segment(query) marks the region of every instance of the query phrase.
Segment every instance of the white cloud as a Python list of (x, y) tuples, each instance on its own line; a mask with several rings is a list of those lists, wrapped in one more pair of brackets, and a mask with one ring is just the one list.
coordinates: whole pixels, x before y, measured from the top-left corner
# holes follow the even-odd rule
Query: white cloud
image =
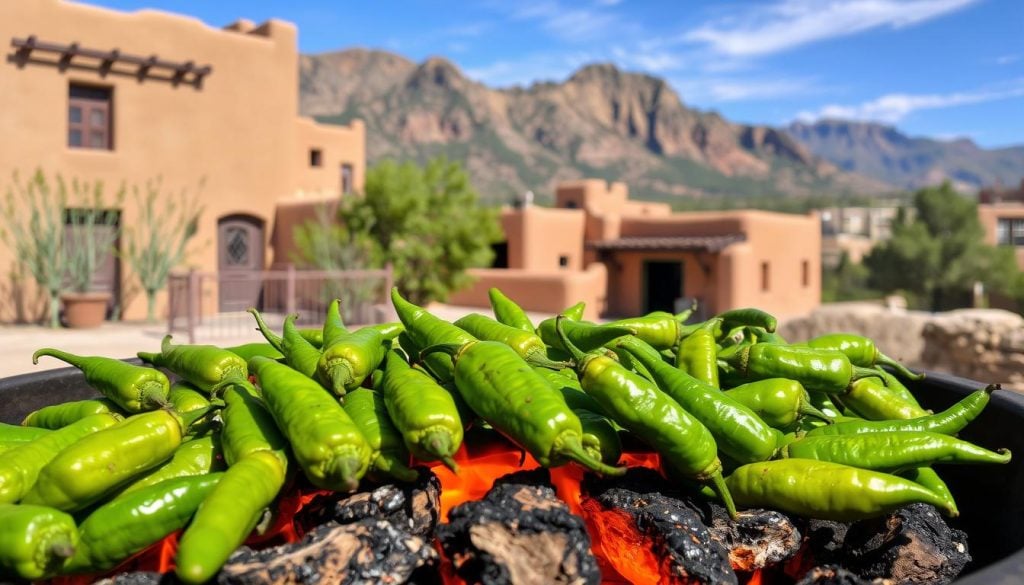
[(586, 53), (554, 54), (547, 53), (541, 54), (537, 53), (514, 59), (497, 61), (486, 65), (466, 68), (465, 73), (468, 77), (492, 86), (505, 87), (517, 85), (526, 86), (538, 81), (560, 80), (565, 78), (570, 72), (587, 63), (595, 61), (594, 56)]
[(705, 78), (673, 81), (673, 85), (681, 94), (685, 101), (694, 102), (724, 102), (772, 99), (797, 95), (805, 95), (822, 92), (822, 88), (816, 86), (812, 79), (761, 79)]
[(1016, 62), (1020, 60), (1021, 56), (1017, 54), (1009, 54), (1003, 55), (995, 59), (995, 63), (1002, 66), (1011, 64)]
[(826, 3), (820, 0), (781, 0), (775, 4), (750, 10), (745, 16), (734, 16), (701, 26), (684, 34), (682, 40), (705, 44), (718, 53), (737, 56), (751, 56), (774, 53), (816, 41), (855, 34), (867, 30), (885, 26), (897, 28), (916, 24), (963, 8), (980, 0), (835, 0)]
[(685, 59), (678, 53), (654, 49), (655, 50), (630, 50), (619, 45), (612, 48), (611, 53), (617, 63), (628, 68), (640, 69), (647, 72), (656, 73), (680, 69), (685, 65)]
[(914, 94), (896, 93), (884, 95), (875, 99), (855, 105), (845, 105), (833, 104), (827, 105), (815, 112), (803, 111), (797, 114), (796, 118), (805, 121), (812, 121), (825, 118), (835, 118), (874, 121), (889, 123), (896, 123), (915, 111), (946, 108), (1014, 98), (1024, 96), (1024, 80), (1017, 80), (1002, 87), (944, 94)]
[(535, 2), (527, 2), (519, 5), (510, 15), (514, 20), (538, 20), (542, 28), (556, 38), (563, 41), (576, 43), (601, 39), (613, 33), (621, 34), (622, 30), (635, 28), (632, 24), (623, 22), (620, 16), (605, 9), (613, 6), (618, 3), (602, 3), (592, 8), (584, 8), (566, 7), (553, 0), (542, 0)]

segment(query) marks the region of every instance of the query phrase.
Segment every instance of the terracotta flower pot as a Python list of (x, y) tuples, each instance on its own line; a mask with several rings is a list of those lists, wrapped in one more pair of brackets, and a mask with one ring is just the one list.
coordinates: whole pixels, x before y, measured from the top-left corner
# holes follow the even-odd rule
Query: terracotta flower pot
[(94, 328), (99, 326), (106, 320), (107, 307), (111, 297), (110, 293), (100, 292), (90, 292), (86, 293), (65, 293), (60, 296), (64, 310), (64, 324), (70, 328)]

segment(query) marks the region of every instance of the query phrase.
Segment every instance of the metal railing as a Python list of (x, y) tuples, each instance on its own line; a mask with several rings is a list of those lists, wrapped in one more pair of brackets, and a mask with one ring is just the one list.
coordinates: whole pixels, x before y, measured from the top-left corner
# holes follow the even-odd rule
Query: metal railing
[(394, 318), (389, 296), (393, 281), (391, 264), (380, 270), (347, 270), (339, 271), (299, 270), (290, 265), (284, 269), (241, 273), (207, 272), (193, 270), (171, 274), (168, 281), (168, 334), (185, 333), (192, 344), (199, 337), (206, 339), (240, 338), (252, 332), (255, 326), (254, 319), (247, 311), (251, 306), (259, 309), (270, 325), (279, 331), (285, 315), (298, 314), (296, 322), (299, 326), (319, 327), (323, 322), (328, 304), (335, 298), (341, 299), (342, 314), (347, 326), (385, 322)]

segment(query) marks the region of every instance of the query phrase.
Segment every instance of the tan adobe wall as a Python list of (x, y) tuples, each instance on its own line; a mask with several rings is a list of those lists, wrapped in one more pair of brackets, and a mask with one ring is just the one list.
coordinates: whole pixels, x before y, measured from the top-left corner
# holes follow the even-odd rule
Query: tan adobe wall
[(453, 294), (449, 300), (450, 304), (483, 308), (489, 307), (488, 290), (494, 286), (528, 310), (554, 314), (581, 301), (586, 302), (585, 319), (596, 319), (605, 312), (607, 301), (606, 293), (608, 276), (603, 264), (594, 264), (582, 271), (539, 271), (508, 269), (475, 269), (468, 272), (476, 279), (472, 285)]
[[(268, 244), (277, 200), (290, 197), (298, 190), (337, 193), (340, 183), (339, 160), (354, 163), (356, 189), (361, 191), (365, 168), (365, 130), (359, 122), (348, 128), (326, 128), (298, 118), (297, 29), (290, 23), (272, 20), (259, 26), (239, 21), (228, 31), (207, 26), (196, 19), (152, 10), (122, 12), (55, 0), (0, 2), (0, 39), (8, 56), (0, 65), (0, 85), (5, 96), (0, 123), (0, 191), (16, 169), (26, 176), (37, 168), (71, 178), (102, 180), (112, 188), (123, 182), (137, 185), (160, 175), (169, 194), (191, 189), (204, 177), (203, 201), (206, 209), (187, 264), (209, 271), (217, 270), (217, 219), (232, 214), (245, 214), (265, 223), (264, 244)], [(84, 48), (125, 53), (213, 67), (200, 88), (112, 72), (103, 76), (94, 66), (61, 68), (29, 62), (20, 67), (12, 58), (10, 39), (32, 36), (49, 43), (77, 43)], [(113, 150), (68, 148), (68, 94), (71, 81), (112, 89)], [(315, 143), (324, 149), (324, 168), (320, 171), (309, 170), (308, 148)], [(0, 245), (0, 283), (6, 286), (12, 259), (10, 251)], [(137, 295), (124, 310), (126, 319), (143, 315), (145, 302)], [(16, 317), (6, 294), (0, 302), (0, 322)], [(137, 211), (130, 201), (122, 211), (122, 224), (134, 223)], [(135, 282), (122, 262), (122, 292)], [(264, 255), (267, 264), (273, 259), (268, 246)], [(38, 54), (40, 58), (55, 59), (54, 54)]]
[[(578, 271), (584, 268), (583, 248), (584, 216), (581, 210), (544, 208), (535, 206), (529, 206), (519, 209), (503, 209), (501, 218), (502, 226), (508, 242), (508, 252), (509, 268), (539, 271), (566, 270)], [(568, 262), (563, 268), (560, 264), (560, 257), (565, 257)]]
[[(986, 204), (982, 204), (978, 206), (978, 217), (985, 231), (985, 242), (991, 245), (997, 245), (997, 225), (998, 219), (1024, 219), (1024, 205), (1020, 204), (990, 205)], [(1017, 247), (1015, 251), (1019, 267), (1024, 270), (1024, 247)]]
[(683, 290), (677, 292), (677, 297), (698, 297), (707, 310), (714, 312), (719, 303), (713, 275), (706, 275), (701, 265), (715, 265), (716, 256), (704, 253), (684, 252), (616, 252), (608, 262), (609, 279), (608, 302), (609, 314), (619, 316), (641, 315), (644, 311), (644, 263), (648, 261), (677, 261), (683, 263)]

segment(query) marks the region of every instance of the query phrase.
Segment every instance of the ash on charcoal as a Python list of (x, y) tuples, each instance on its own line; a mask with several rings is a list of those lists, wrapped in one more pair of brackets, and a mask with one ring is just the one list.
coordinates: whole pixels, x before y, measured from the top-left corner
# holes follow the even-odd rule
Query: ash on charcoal
[(721, 513), (715, 512), (710, 529), (711, 537), (727, 549), (731, 566), (736, 570), (749, 572), (780, 563), (794, 556), (799, 550), (802, 544), (802, 535), (789, 517), (776, 511), (757, 509), (739, 511), (737, 521), (731, 520), (723, 507)]
[(924, 583), (940, 585), (953, 581), (971, 559), (967, 547), (966, 533), (950, 528), (934, 507), (926, 504), (912, 504), (880, 518), (856, 522), (851, 525), (844, 540), (842, 565), (866, 578), (885, 577), (900, 583)]
[(414, 535), (429, 538), (433, 533), (438, 522), (440, 511), (440, 483), (436, 475), (424, 468), (418, 468), (419, 480), (410, 484), (385, 484), (370, 490), (351, 494), (338, 493), (316, 498), (296, 516), (301, 525), (309, 527), (316, 526), (329, 522), (348, 524), (365, 519), (377, 519), (386, 520)]
[(823, 565), (810, 570), (796, 585), (894, 585), (894, 581), (887, 579), (875, 579), (871, 580), (865, 579), (850, 571), (834, 565)]
[(601, 577), (583, 520), (572, 514), (550, 485), (550, 477), (545, 469), (538, 472), (519, 472), (500, 478), (482, 500), (463, 503), (449, 511), (449, 523), (438, 526), (437, 535), (446, 556), (451, 559), (457, 574), (469, 583), (531, 585), (551, 584), (598, 585)]
[(129, 573), (123, 573), (96, 581), (94, 585), (170, 585), (179, 583), (173, 573), (163, 574), (156, 572), (131, 572)]
[(217, 583), (225, 585), (308, 584), (321, 583), (344, 584), (373, 584), (436, 583), (438, 554), (427, 540), (409, 533), (384, 520), (363, 519), (350, 525), (325, 524), (295, 543), (258, 551), (243, 547), (234, 553), (217, 576)]
[[(633, 518), (637, 531), (651, 540), (654, 555), (659, 559), (662, 576), (667, 582), (737, 583), (738, 579), (731, 566), (726, 548), (713, 539), (699, 512), (695, 510), (695, 502), (690, 498), (683, 500), (669, 497), (655, 491), (642, 493), (618, 486), (628, 485), (634, 487), (649, 488), (652, 482), (659, 483), (654, 478), (628, 474), (623, 482), (585, 482), (585, 499), (596, 501), (603, 511), (619, 510), (627, 513)], [(606, 547), (612, 543), (602, 543)]]

